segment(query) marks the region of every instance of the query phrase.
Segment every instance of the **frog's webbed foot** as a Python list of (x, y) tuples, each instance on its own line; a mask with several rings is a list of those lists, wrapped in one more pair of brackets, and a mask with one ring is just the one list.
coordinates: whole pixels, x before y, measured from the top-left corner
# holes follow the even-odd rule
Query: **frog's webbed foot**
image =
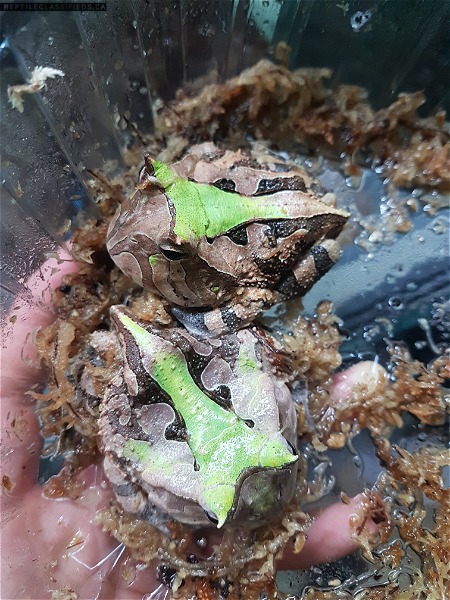
[(325, 240), (311, 247), (307, 254), (294, 266), (290, 272), (279, 281), (275, 287), (276, 291), (284, 295), (284, 299), (288, 299), (297, 297), (301, 297), (306, 294), (321, 277), (326, 274), (331, 267), (336, 263), (340, 255), (340, 246), (335, 240), (326, 239)]
[(255, 288), (244, 288), (238, 302), (230, 303), (222, 307), (209, 310), (195, 309), (188, 309), (172, 307), (170, 312), (187, 330), (194, 334), (202, 336), (218, 336), (236, 331), (247, 327), (261, 314), (263, 310), (282, 300), (283, 296), (276, 292)]

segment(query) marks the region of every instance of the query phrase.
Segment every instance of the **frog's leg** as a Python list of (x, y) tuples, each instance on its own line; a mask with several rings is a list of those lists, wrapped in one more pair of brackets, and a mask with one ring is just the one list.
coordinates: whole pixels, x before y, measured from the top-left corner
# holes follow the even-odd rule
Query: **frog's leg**
[(206, 311), (199, 309), (192, 310), (173, 307), (170, 311), (176, 319), (190, 331), (199, 335), (221, 335), (247, 327), (266, 309), (275, 304), (289, 299), (305, 295), (312, 287), (337, 261), (340, 255), (340, 248), (337, 242), (329, 239), (325, 240), (313, 246), (299, 261), (276, 285), (274, 290), (267, 290), (250, 287), (243, 288), (238, 301), (230, 302), (222, 307)]
[(234, 301), (215, 309), (204, 311), (197, 309), (192, 310), (172, 307), (170, 311), (181, 324), (193, 333), (204, 336), (217, 336), (243, 329), (249, 325), (267, 308), (281, 301), (285, 298), (281, 293), (268, 290), (251, 287), (241, 288), (238, 302)]
[(336, 263), (340, 255), (340, 245), (334, 240), (326, 239), (321, 242), (311, 247), (310, 249), (288, 273), (276, 284), (275, 289), (284, 296), (284, 300), (305, 295), (320, 278), (327, 273), (330, 268)]

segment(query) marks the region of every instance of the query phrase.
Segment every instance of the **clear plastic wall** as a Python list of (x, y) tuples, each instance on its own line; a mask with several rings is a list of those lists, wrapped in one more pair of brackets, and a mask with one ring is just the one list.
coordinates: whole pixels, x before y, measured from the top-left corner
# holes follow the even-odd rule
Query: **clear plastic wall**
[[(386, 105), (400, 92), (423, 89), (428, 99), (424, 112), (448, 104), (448, 33), (446, 27), (447, 2), (435, 1), (351, 0), (343, 3), (325, 0), (224, 0), (150, 0), (108, 0), (106, 12), (3, 12), (0, 56), (1, 78), (1, 138), (2, 214), (0, 235), (2, 260), (1, 304), (7, 306), (48, 252), (64, 242), (77, 222), (77, 213), (94, 210), (84, 180), (87, 169), (99, 169), (112, 160), (118, 169), (124, 164), (124, 150), (138, 131), (152, 132), (154, 103), (172, 98), (179, 87), (189, 91), (198, 78), (208, 75), (208, 81), (222, 81), (272, 53), (275, 45), (283, 40), (291, 47), (290, 66), (325, 66), (334, 69), (333, 82), (365, 85), (375, 106)], [(37, 65), (63, 70), (65, 76), (49, 81), (41, 93), (26, 96), (23, 114), (8, 103), (7, 86), (26, 83)]]

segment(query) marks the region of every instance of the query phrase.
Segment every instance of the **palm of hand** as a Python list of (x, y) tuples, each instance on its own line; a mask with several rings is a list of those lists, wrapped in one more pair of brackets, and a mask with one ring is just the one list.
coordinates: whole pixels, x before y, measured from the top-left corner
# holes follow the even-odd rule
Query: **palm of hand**
[[(78, 498), (53, 500), (44, 497), (37, 481), (41, 443), (38, 424), (32, 401), (25, 392), (39, 380), (39, 370), (25, 362), (24, 358), (33, 359), (33, 348), (29, 338), (34, 328), (52, 323), (54, 316), (49, 307), (50, 290), (60, 285), (64, 274), (78, 270), (68, 254), (60, 266), (51, 258), (26, 284), (32, 296), (16, 298), (8, 325), (3, 332), (1, 386), (1, 435), (3, 492), (1, 500), (2, 528), (2, 598), (45, 598), (58, 597), (58, 590), (74, 590), (74, 598), (140, 598), (159, 587), (154, 566), (139, 570), (131, 583), (123, 576), (127, 555), (122, 545), (101, 530), (94, 520), (97, 511), (108, 504), (111, 494), (100, 467), (92, 466), (79, 474), (82, 492)], [(351, 538), (349, 518), (358, 503), (355, 499), (350, 505), (339, 504), (331, 506), (318, 515), (308, 532), (308, 539), (301, 554), (293, 554), (292, 547), (287, 549), (279, 568), (306, 568), (312, 564), (331, 561), (356, 549), (356, 544)], [(350, 393), (352, 383), (361, 379), (363, 366), (358, 365), (335, 382), (336, 398)], [(165, 597), (165, 590), (161, 588), (161, 597)]]

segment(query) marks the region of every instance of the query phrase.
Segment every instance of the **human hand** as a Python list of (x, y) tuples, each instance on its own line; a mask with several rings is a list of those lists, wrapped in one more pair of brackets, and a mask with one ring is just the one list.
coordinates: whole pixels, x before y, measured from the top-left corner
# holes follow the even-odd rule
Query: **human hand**
[[(165, 597), (165, 590), (157, 581), (155, 564), (139, 570), (130, 578), (123, 546), (106, 533), (94, 521), (97, 511), (108, 505), (111, 494), (100, 467), (92, 466), (78, 474), (81, 492), (77, 499), (49, 499), (43, 496), (41, 487), (37, 482), (41, 441), (33, 402), (25, 393), (32, 385), (39, 382), (40, 372), (36, 364), (31, 335), (34, 329), (51, 323), (55, 316), (50, 307), (50, 290), (59, 286), (65, 274), (76, 271), (78, 267), (67, 254), (61, 254), (62, 264), (51, 258), (28, 282), (29, 297), (22, 295), (16, 299), (6, 327), (3, 331), (1, 385), (1, 469), (3, 488), (1, 503), (2, 527), (2, 598), (72, 598), (91, 598), (138, 599), (160, 587), (160, 598)], [(280, 569), (305, 569), (312, 565), (332, 561), (355, 550), (359, 545), (353, 540), (349, 519), (358, 509), (358, 496), (348, 504), (335, 504), (315, 515), (303, 551), (297, 555), (289, 545), (278, 565)], [(363, 362), (337, 377), (334, 392), (336, 401), (350, 393), (353, 386), (364, 377), (376, 376), (376, 370)], [(369, 527), (376, 528), (369, 520)]]

